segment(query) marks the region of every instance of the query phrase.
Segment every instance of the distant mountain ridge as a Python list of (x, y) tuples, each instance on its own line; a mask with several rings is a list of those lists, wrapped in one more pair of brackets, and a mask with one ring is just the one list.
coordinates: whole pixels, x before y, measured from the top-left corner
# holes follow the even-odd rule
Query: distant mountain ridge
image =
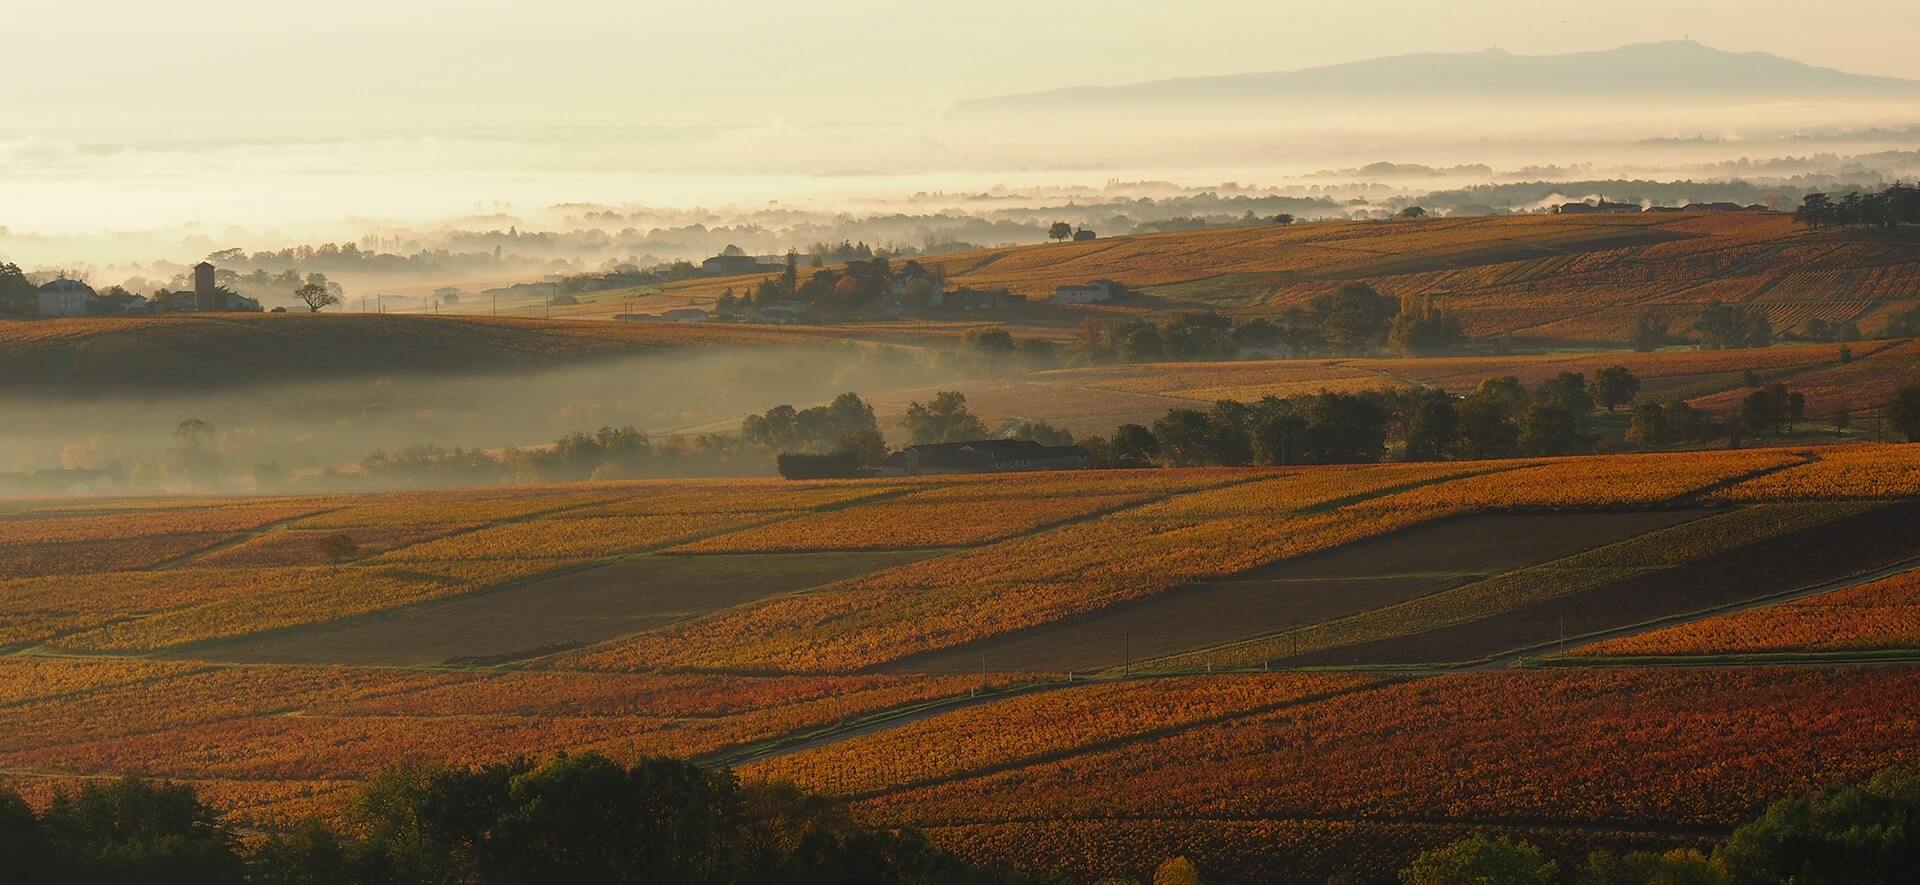
[(1119, 86), (1082, 86), (964, 101), (953, 106), (957, 114), (1189, 104), (1273, 104), (1363, 100), (1421, 100), (1436, 97), (1504, 99), (1683, 99), (1687, 98), (1920, 100), (1920, 80), (1856, 74), (1810, 65), (1765, 52), (1729, 52), (1685, 40), (1630, 45), (1608, 50), (1554, 55), (1517, 55), (1498, 50), (1464, 53), (1422, 53), (1293, 70), (1159, 80)]

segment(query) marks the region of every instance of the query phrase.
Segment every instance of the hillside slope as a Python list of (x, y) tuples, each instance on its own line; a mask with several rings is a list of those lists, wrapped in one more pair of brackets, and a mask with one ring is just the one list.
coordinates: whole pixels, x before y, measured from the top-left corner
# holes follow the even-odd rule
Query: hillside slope
[(561, 365), (669, 348), (796, 342), (804, 339), (771, 327), (707, 326), (381, 315), (216, 314), (159, 317), (0, 321), (0, 391), (46, 391), (239, 386), (250, 382), (393, 373), (456, 373)]
[[(1871, 332), (1893, 311), (1920, 303), (1920, 240), (1909, 235), (1806, 230), (1785, 214), (1762, 212), (1666, 212), (1617, 215), (1562, 215), (1266, 225), (1108, 238), (1085, 242), (1008, 247), (919, 259), (945, 271), (950, 286), (1003, 287), (1042, 300), (1061, 285), (1108, 277), (1153, 297), (1145, 307), (1203, 306), (1246, 315), (1280, 314), (1350, 281), (1366, 282), (1389, 294), (1428, 296), (1461, 318), (1467, 334), (1477, 337), (1504, 335), (1541, 342), (1624, 342), (1637, 318), (1650, 310), (1670, 317), (1682, 329), (1710, 302), (1747, 304), (1768, 314), (1777, 334), (1795, 331), (1812, 319), (1856, 322)], [(728, 287), (740, 292), (758, 281), (758, 276), (699, 280), (668, 287), (667, 294), (692, 301), (712, 300)], [(1083, 314), (1061, 311), (1070, 326)]]

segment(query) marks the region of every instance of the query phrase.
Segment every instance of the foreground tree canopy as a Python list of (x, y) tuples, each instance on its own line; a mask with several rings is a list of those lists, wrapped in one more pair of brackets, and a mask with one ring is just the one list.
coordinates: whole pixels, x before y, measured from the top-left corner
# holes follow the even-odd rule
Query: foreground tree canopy
[(188, 787), (126, 780), (84, 786), (75, 796), (60, 795), (38, 816), (16, 795), (0, 790), (0, 859), (8, 883), (142, 883), (146, 885), (218, 885), (247, 882), (295, 885), (507, 885), (511, 883), (990, 883), (1017, 880), (972, 868), (910, 831), (874, 830), (854, 824), (841, 804), (785, 786), (742, 785), (729, 773), (665, 759), (643, 760), (628, 768), (594, 753), (533, 764), (523, 759), (471, 769), (423, 768), (394, 771), (367, 784), (344, 822), (310, 821), (248, 849)]

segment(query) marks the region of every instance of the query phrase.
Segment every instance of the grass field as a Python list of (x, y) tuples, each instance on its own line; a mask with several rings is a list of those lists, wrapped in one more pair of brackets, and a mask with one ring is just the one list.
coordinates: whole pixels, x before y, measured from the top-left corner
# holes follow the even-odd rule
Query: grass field
[[(83, 779), (130, 773), (188, 781), (244, 823), (273, 829), (308, 813), (336, 813), (359, 781), (391, 765), (596, 750), (624, 760), (657, 753), (735, 764), (744, 778), (787, 779), (848, 798), (863, 819), (922, 827), (940, 844), (980, 860), (1093, 875), (1141, 875), (1169, 851), (1187, 854), (1221, 881), (1256, 881), (1276, 867), (1305, 882), (1342, 857), (1392, 871), (1417, 850), (1485, 828), (1576, 854), (1597, 846), (1686, 847), (1717, 836), (1774, 798), (1915, 757), (1913, 628), (1917, 446), (1842, 447), (1343, 467), (1082, 472), (829, 481), (658, 481), (334, 497), (15, 501), (0, 516), (0, 545), (12, 574), (0, 583), (0, 777), (37, 802)], [(1771, 668), (1729, 655), (1822, 654), (1821, 662)], [(344, 532), (357, 545), (345, 556), (315, 539)]]

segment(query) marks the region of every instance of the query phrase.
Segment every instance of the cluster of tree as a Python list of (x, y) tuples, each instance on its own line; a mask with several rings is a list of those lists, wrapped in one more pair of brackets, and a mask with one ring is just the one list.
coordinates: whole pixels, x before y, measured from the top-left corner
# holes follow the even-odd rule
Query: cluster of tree
[(839, 395), (829, 405), (797, 410), (791, 405), (776, 406), (759, 415), (750, 415), (742, 421), (741, 437), (748, 443), (787, 454), (838, 454), (852, 458), (856, 467), (873, 464), (886, 457), (887, 449), (872, 408), (856, 394), (850, 392)]
[(1920, 188), (1900, 182), (1877, 192), (1850, 191), (1836, 199), (1826, 192), (1807, 193), (1794, 213), (1795, 220), (1812, 228), (1831, 227), (1861, 227), (1890, 229), (1902, 224), (1920, 224)]
[(383, 488), (443, 488), (519, 482), (529, 483), (693, 476), (766, 474), (775, 452), (736, 435), (715, 434), (655, 439), (631, 426), (571, 433), (545, 448), (508, 448), (497, 453), (477, 448), (445, 448), (430, 444), (410, 444), (391, 452), (377, 451), (360, 460), (356, 473), (343, 474), (327, 469), (306, 484), (331, 489), (365, 486)]
[[(705, 434), (656, 440), (632, 426), (572, 433), (545, 447), (499, 451), (408, 445), (390, 454), (379, 450), (360, 461), (358, 477), (362, 483), (382, 487), (447, 487), (519, 482), (562, 482), (698, 475), (763, 475), (784, 456), (794, 456), (793, 465), (812, 464), (816, 475), (850, 475), (885, 458), (888, 452), (871, 406), (854, 393), (843, 393), (827, 405), (800, 409), (784, 404), (744, 418), (739, 434)], [(322, 481), (338, 486), (337, 477), (327, 476)], [(832, 474), (816, 473), (831, 464)], [(960, 397), (959, 410), (965, 412), (964, 397)]]
[[(776, 463), (779, 474), (790, 479), (853, 476), (884, 461), (890, 453), (873, 417), (873, 412), (857, 395), (847, 392), (830, 404), (796, 413), (784, 405), (767, 415), (782, 414), (781, 426), (809, 425), (818, 429), (811, 432), (794, 432), (779, 444), (763, 429), (766, 416), (749, 416), (743, 434), (783, 447)], [(1047, 445), (1071, 445), (1075, 441), (1071, 433), (1042, 420), (1015, 419), (993, 434), (982, 419), (970, 411), (964, 394), (957, 391), (938, 391), (930, 401), (909, 403), (902, 422), (910, 445), (962, 442), (993, 438), (1030, 440)]]
[(1711, 350), (1765, 347), (1773, 344), (1773, 330), (1771, 322), (1763, 310), (1755, 308), (1743, 308), (1714, 301), (1708, 304), (1693, 324), (1697, 344), (1702, 348)]
[(1211, 312), (1180, 312), (1161, 322), (1142, 319), (1112, 322), (1090, 319), (1083, 324), (1078, 344), (1089, 362), (1138, 362), (1227, 358), (1243, 353), (1281, 349), (1295, 355), (1373, 353), (1384, 346), (1403, 356), (1435, 355), (1455, 349), (1467, 342), (1457, 319), (1427, 298), (1394, 299), (1363, 283), (1354, 282), (1315, 298), (1304, 308), (1291, 309), (1277, 318), (1256, 318), (1237, 322)]
[(942, 278), (915, 260), (907, 260), (896, 268), (886, 255), (847, 261), (841, 269), (816, 268), (801, 279), (798, 253), (789, 251), (780, 274), (765, 279), (743, 294), (736, 295), (730, 288), (716, 302), (715, 314), (726, 320), (784, 303), (805, 305), (826, 316), (843, 316), (869, 308), (884, 299), (894, 298), (900, 310), (916, 312), (931, 308), (934, 294), (943, 290)]
[[(1634, 401), (1640, 382), (1629, 370), (1616, 366), (1597, 371), (1591, 381), (1581, 373), (1561, 373), (1529, 391), (1513, 376), (1487, 380), (1463, 398), (1432, 388), (1350, 394), (1329, 392), (1286, 398), (1268, 397), (1254, 403), (1219, 401), (1209, 410), (1173, 409), (1149, 427), (1135, 424), (1121, 426), (1110, 439), (1082, 440), (1102, 466), (1220, 466), (1361, 463), (1379, 462), (1394, 448), (1403, 460), (1477, 459), (1559, 455), (1591, 450), (1601, 437), (1592, 430), (1597, 407), (1611, 412)], [(1664, 407), (1659, 443), (1708, 437), (1710, 417), (1679, 403)]]
[(783, 785), (741, 784), (731, 773), (664, 759), (644, 759), (627, 768), (591, 752), (535, 764), (523, 759), (471, 768), (423, 767), (387, 772), (364, 785), (345, 821), (308, 820), (287, 832), (246, 840), (188, 787), (130, 779), (85, 785), (75, 794), (60, 794), (38, 815), (15, 793), (0, 789), (0, 860), (9, 883), (148, 883), (154, 885), (532, 885), (536, 883), (901, 883), (992, 883), (1028, 880), (974, 867), (934, 847), (916, 831), (866, 828), (854, 822), (843, 804)]
[[(215, 277), (217, 285), (259, 301), (300, 301), (312, 311), (343, 302), (346, 293), (341, 284), (319, 271), (304, 271), (298, 266), (285, 266), (274, 272), (259, 266), (245, 273), (234, 269), (234, 265), (247, 259), (238, 248), (210, 253), (208, 260), (216, 264)], [(190, 270), (177, 273), (153, 294), (158, 297), (167, 292), (192, 293), (193, 285)]]
[(18, 265), (8, 262), (0, 262), (0, 316), (16, 315), (25, 316), (37, 313), (37, 287), (27, 277)]
[[(1701, 348), (1714, 350), (1765, 347), (1774, 343), (1776, 336), (1771, 320), (1762, 309), (1715, 302), (1709, 303), (1686, 331), (1675, 332), (1673, 315), (1663, 310), (1649, 310), (1637, 317), (1629, 341), (1636, 351), (1649, 352), (1666, 345), (1689, 343)], [(1861, 340), (1863, 336), (1857, 323), (1851, 320), (1836, 322), (1815, 318), (1807, 321), (1801, 331), (1784, 333), (1779, 337), (1798, 340), (1851, 343)], [(1890, 319), (1881, 337), (1920, 337), (1920, 309), (1909, 309), (1907, 318), (1898, 313)]]
[(988, 437), (988, 430), (982, 419), (970, 412), (964, 395), (956, 391), (939, 391), (929, 403), (912, 402), (906, 410), (904, 424), (911, 445), (959, 442), (984, 439)]
[(1774, 803), (1758, 818), (1743, 825), (1709, 852), (1681, 848), (1663, 853), (1594, 851), (1565, 877), (1560, 864), (1530, 842), (1481, 834), (1420, 854), (1399, 876), (1406, 885), (1466, 885), (1485, 882), (1506, 885), (1678, 885), (1813, 885), (1819, 883), (1889, 883), (1920, 881), (1920, 772), (1895, 767), (1878, 772), (1864, 786), (1840, 785)]

